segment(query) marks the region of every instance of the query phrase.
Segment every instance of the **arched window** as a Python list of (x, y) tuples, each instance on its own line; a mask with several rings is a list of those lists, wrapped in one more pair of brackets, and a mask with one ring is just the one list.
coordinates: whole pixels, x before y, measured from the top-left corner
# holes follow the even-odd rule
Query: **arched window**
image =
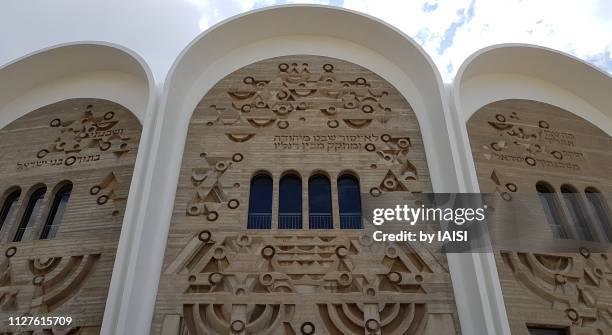
[(46, 220), (40, 236), (40, 239), (52, 238), (56, 236), (56, 233), (60, 225), (69, 200), (72, 189), (72, 184), (67, 184), (60, 188), (57, 193), (56, 193), (47, 218)]
[(562, 223), (563, 221), (563, 217), (561, 213), (561, 208), (554, 189), (550, 184), (542, 181), (536, 183), (536, 188), (546, 216), (547, 220), (555, 238), (567, 239), (568, 235)]
[(19, 199), (22, 191), (18, 189), (11, 192), (6, 198), (4, 202), (0, 211), (0, 230), (4, 225), (13, 215), (17, 208)]
[(12, 242), (17, 242), (21, 241), (24, 237), (27, 238), (30, 236), (30, 231), (42, 208), (43, 204), (44, 196), (46, 192), (46, 187), (40, 187), (34, 191), (31, 195), (24, 213), (14, 238)]
[(585, 195), (588, 201), (594, 210), (594, 211), (598, 218), (604, 232), (606, 236), (607, 242), (612, 242), (612, 225), (610, 221), (610, 212), (606, 200), (602, 194), (596, 188), (592, 187), (587, 187), (585, 190)]
[(340, 225), (341, 229), (362, 229), (362, 213), (360, 191), (359, 182), (356, 177), (349, 175), (343, 175), (338, 178), (337, 184), (340, 220)]
[(331, 186), (330, 181), (326, 176), (318, 174), (320, 175), (315, 175), (309, 178), (308, 190), (309, 204), (309, 229), (333, 229), (332, 205), (331, 196)]
[(588, 223), (586, 214), (582, 207), (578, 192), (573, 186), (567, 184), (563, 184), (560, 189), (564, 200), (570, 213), (572, 220), (575, 224), (576, 230), (578, 234), (578, 238), (582, 240), (595, 241), (592, 233)]
[(288, 174), (281, 178), (279, 186), (279, 218), (278, 225), (279, 229), (302, 229), (302, 185), (301, 178), (294, 174)]
[(273, 186), (273, 179), (267, 174), (262, 173), (252, 177), (250, 185), (249, 206), (247, 229), (270, 229), (272, 221), (272, 208)]

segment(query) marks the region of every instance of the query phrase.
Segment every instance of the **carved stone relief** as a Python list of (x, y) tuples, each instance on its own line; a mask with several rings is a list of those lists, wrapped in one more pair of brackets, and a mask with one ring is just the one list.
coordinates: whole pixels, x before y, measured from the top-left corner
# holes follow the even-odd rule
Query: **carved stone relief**
[[(489, 104), (474, 114), (468, 122), (468, 130), (481, 191), (497, 193), (504, 201), (513, 201), (514, 193), (536, 193), (535, 183), (542, 181), (550, 183), (558, 193), (561, 185), (570, 184), (582, 192), (587, 186), (595, 186), (605, 195), (612, 190), (612, 170), (610, 166), (612, 155), (608, 149), (612, 143), (612, 138), (593, 125), (569, 112), (547, 104), (525, 100), (505, 100)], [(591, 253), (588, 248), (581, 248), (573, 253), (544, 253), (505, 251), (496, 254), (496, 260), (511, 328), (513, 334), (528, 335), (527, 326), (549, 326), (569, 329), (572, 334), (607, 334), (612, 332), (610, 281), (609, 275), (612, 269), (608, 261), (609, 253)], [(553, 243), (553, 235), (538, 199), (534, 197), (535, 211), (522, 219), (532, 221), (530, 235), (543, 237), (540, 243)]]
[[(214, 86), (199, 103), (191, 119), (152, 327), (152, 334), (451, 334), (460, 333), (445, 256), (431, 251), (398, 244), (372, 243), (365, 230), (341, 230), (336, 218), (333, 230), (308, 230), (306, 190), (309, 176), (320, 171), (330, 177), (333, 195), (337, 198), (336, 178), (348, 170), (358, 176), (362, 192), (376, 196), (386, 192), (428, 192), (431, 188), (418, 122), (410, 106), (391, 84), (364, 68), (340, 60), (315, 56), (290, 56), (271, 59), (252, 64), (229, 75)], [(275, 213), (271, 230), (247, 230), (250, 178), (262, 170), (274, 177), (274, 208), (278, 207), (278, 180), (287, 170), (301, 175), (303, 192), (303, 230), (279, 230)], [(333, 205), (335, 218), (339, 216), (336, 199)]]
[[(110, 101), (95, 99), (70, 99), (43, 107), (31, 112), (0, 130), (0, 203), (4, 201), (5, 191), (21, 188), (18, 210), (3, 223), (0, 235), (0, 334), (99, 334), (128, 192), (140, 136), (141, 126), (133, 114), (123, 107)], [(39, 239), (56, 191), (68, 182), (72, 183), (72, 191), (60, 225), (56, 227), (52, 238)], [(34, 219), (34, 223), (26, 228), (23, 239), (18, 243), (13, 240), (31, 190), (37, 186), (46, 186), (42, 209)], [(70, 316), (74, 320), (70, 326), (9, 326), (9, 318), (21, 316)]]

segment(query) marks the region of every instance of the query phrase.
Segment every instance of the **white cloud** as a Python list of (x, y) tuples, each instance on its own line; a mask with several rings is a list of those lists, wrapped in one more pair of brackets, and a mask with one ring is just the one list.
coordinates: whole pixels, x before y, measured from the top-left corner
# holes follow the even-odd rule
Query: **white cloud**
[(105, 0), (57, 0), (45, 2), (34, 0), (5, 0), (0, 11), (0, 64), (30, 52), (58, 43), (82, 40), (102, 40), (124, 45), (140, 53), (152, 67), (158, 80), (163, 79), (170, 65), (179, 52), (199, 33), (220, 21), (249, 10), (277, 4), (294, 3), (336, 4), (382, 19), (396, 27), (420, 43), (436, 63), (446, 82), (450, 81), (460, 65), (469, 55), (479, 49), (493, 44), (513, 42), (537, 44), (568, 52), (588, 61), (612, 73), (612, 0), (555, 1), (551, 0), (252, 0)]
[[(377, 1), (357, 0), (344, 0), (344, 6), (376, 16), (390, 23), (417, 40), (433, 58), (446, 81), (450, 81), (460, 65), (470, 54), (484, 47), (501, 43), (527, 43), (545, 46), (564, 51), (590, 61), (612, 73), (612, 61), (609, 57), (612, 52), (612, 1), (604, 0), (560, 1), (538, 0), (523, 1), (519, 0), (474, 0), (474, 15), (468, 20), (462, 20), (461, 8), (465, 17), (471, 2), (467, 0), (451, 1), (407, 1), (381, 0)], [(451, 45), (440, 53), (441, 42), (450, 37), (448, 33), (454, 22), (456, 26)], [(426, 11), (422, 8), (430, 9), (435, 6), (434, 10)]]

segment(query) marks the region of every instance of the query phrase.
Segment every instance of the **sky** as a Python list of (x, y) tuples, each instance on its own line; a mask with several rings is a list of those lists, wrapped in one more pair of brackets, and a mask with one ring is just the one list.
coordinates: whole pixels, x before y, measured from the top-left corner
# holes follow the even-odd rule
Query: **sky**
[(470, 54), (486, 46), (502, 43), (527, 43), (549, 47), (572, 54), (612, 74), (612, 0), (320, 0), (306, 1), (284, 0), (0, 0), (0, 67), (13, 60), (34, 51), (61, 43), (86, 40), (97, 40), (111, 42), (125, 46), (140, 54), (150, 66), (157, 82), (163, 81), (172, 63), (178, 55), (196, 36), (216, 23), (243, 12), (263, 7), (293, 3), (311, 3), (343, 7), (372, 15), (394, 26), (419, 43), (434, 60), (445, 82), (451, 82), (460, 66)]

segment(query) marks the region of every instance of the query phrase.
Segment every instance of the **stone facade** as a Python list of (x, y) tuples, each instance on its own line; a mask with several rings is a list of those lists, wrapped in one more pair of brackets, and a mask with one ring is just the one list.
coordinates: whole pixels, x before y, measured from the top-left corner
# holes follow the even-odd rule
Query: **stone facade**
[[(517, 44), (489, 46), (468, 57), (451, 82), (444, 82), (431, 57), (415, 41), (372, 17), (332, 7), (300, 5), (266, 8), (230, 19), (198, 35), (175, 60), (157, 59), (155, 64), (173, 64), (172, 68), (151, 71), (143, 58), (130, 49), (104, 41), (69, 43), (45, 48), (0, 67), (0, 334), (340, 334), (571, 334), (611, 334), (609, 244), (612, 232), (609, 222), (612, 158), (609, 151), (612, 128), (612, 77), (569, 55), (539, 46)], [(531, 195), (528, 218), (505, 228), (516, 233), (496, 253), (440, 254), (438, 245), (372, 242), (373, 225), (358, 229), (355, 212), (341, 211), (342, 180), (348, 180), (361, 191), (362, 215), (373, 198), (415, 201), (419, 192), (457, 193), (492, 192), (497, 204), (514, 204)], [(271, 190), (269, 210), (253, 226), (250, 193), (260, 175)], [(73, 316), (71, 327), (8, 326), (10, 316)], [(300, 213), (281, 212), (281, 183), (301, 179), (301, 192), (296, 192)], [(308, 208), (319, 186), (311, 179), (328, 184), (331, 210), (323, 213)], [(537, 190), (548, 192), (556, 201), (553, 220), (544, 209), (552, 205)], [(572, 238), (587, 236), (595, 241), (551, 238), (563, 234)], [(70, 193), (63, 218), (58, 207)], [(586, 219), (572, 225), (577, 209)], [(288, 216), (293, 229), (284, 229)], [(535, 249), (519, 249), (528, 243)]]
[[(458, 321), (445, 256), (423, 248), (419, 251), (402, 243), (372, 244), (371, 235), (362, 229), (341, 229), (336, 180), (345, 172), (357, 177), (364, 195), (377, 196), (384, 192), (432, 192), (419, 125), (410, 105), (392, 86), (370, 71), (348, 62), (325, 57), (296, 55), (270, 59), (249, 65), (225, 77), (207, 93), (196, 108), (191, 119), (153, 323), (152, 334), (384, 334), (459, 334)], [(250, 179), (262, 171), (272, 176), (274, 186), (271, 229), (247, 229)], [(323, 174), (332, 181), (333, 229), (310, 229), (308, 206), (308, 179), (315, 174)], [(279, 181), (287, 172), (299, 175), (302, 181), (302, 229), (279, 229)]]
[[(612, 138), (593, 125), (576, 115), (557, 107), (536, 101), (511, 99), (495, 102), (485, 106), (475, 113), (468, 122), (468, 130), (482, 192), (496, 193), (506, 202), (536, 191), (536, 183), (545, 182), (554, 188), (562, 219), (562, 228), (568, 236), (579, 239), (578, 225), (571, 215), (572, 207), (560, 192), (570, 185), (577, 191), (576, 198), (585, 210), (585, 222), (596, 242), (607, 243), (605, 227), (609, 222), (601, 222), (587, 198), (584, 190), (595, 189), (607, 198), (612, 190), (612, 154), (609, 149), (612, 144)], [(538, 326), (568, 329), (573, 334), (606, 334), (612, 331), (612, 296), (610, 288), (612, 277), (612, 266), (609, 253), (591, 252), (584, 241), (585, 246), (573, 249), (574, 253), (533, 252), (533, 249), (524, 250), (500, 251), (495, 255), (512, 334), (528, 335), (527, 326)], [(541, 245), (564, 244), (564, 240), (554, 239), (541, 202), (534, 196), (522, 218), (528, 222), (529, 231), (523, 234)]]
[[(47, 334), (99, 334), (120, 232), (141, 132), (140, 123), (128, 109), (110, 101), (97, 99), (77, 98), (54, 103), (31, 112), (0, 130), (0, 204), (16, 190), (22, 190), (14, 209), (4, 220), (0, 233), (1, 253), (0, 308), (0, 334)], [(61, 187), (72, 184), (72, 190), (60, 226), (52, 226), (47, 239), (40, 239), (56, 193)], [(9, 326), (9, 318), (28, 315), (73, 317), (71, 327)], [(34, 211), (29, 225), (21, 233), (21, 241), (14, 242), (31, 194), (44, 186), (46, 190), (40, 211)]]

